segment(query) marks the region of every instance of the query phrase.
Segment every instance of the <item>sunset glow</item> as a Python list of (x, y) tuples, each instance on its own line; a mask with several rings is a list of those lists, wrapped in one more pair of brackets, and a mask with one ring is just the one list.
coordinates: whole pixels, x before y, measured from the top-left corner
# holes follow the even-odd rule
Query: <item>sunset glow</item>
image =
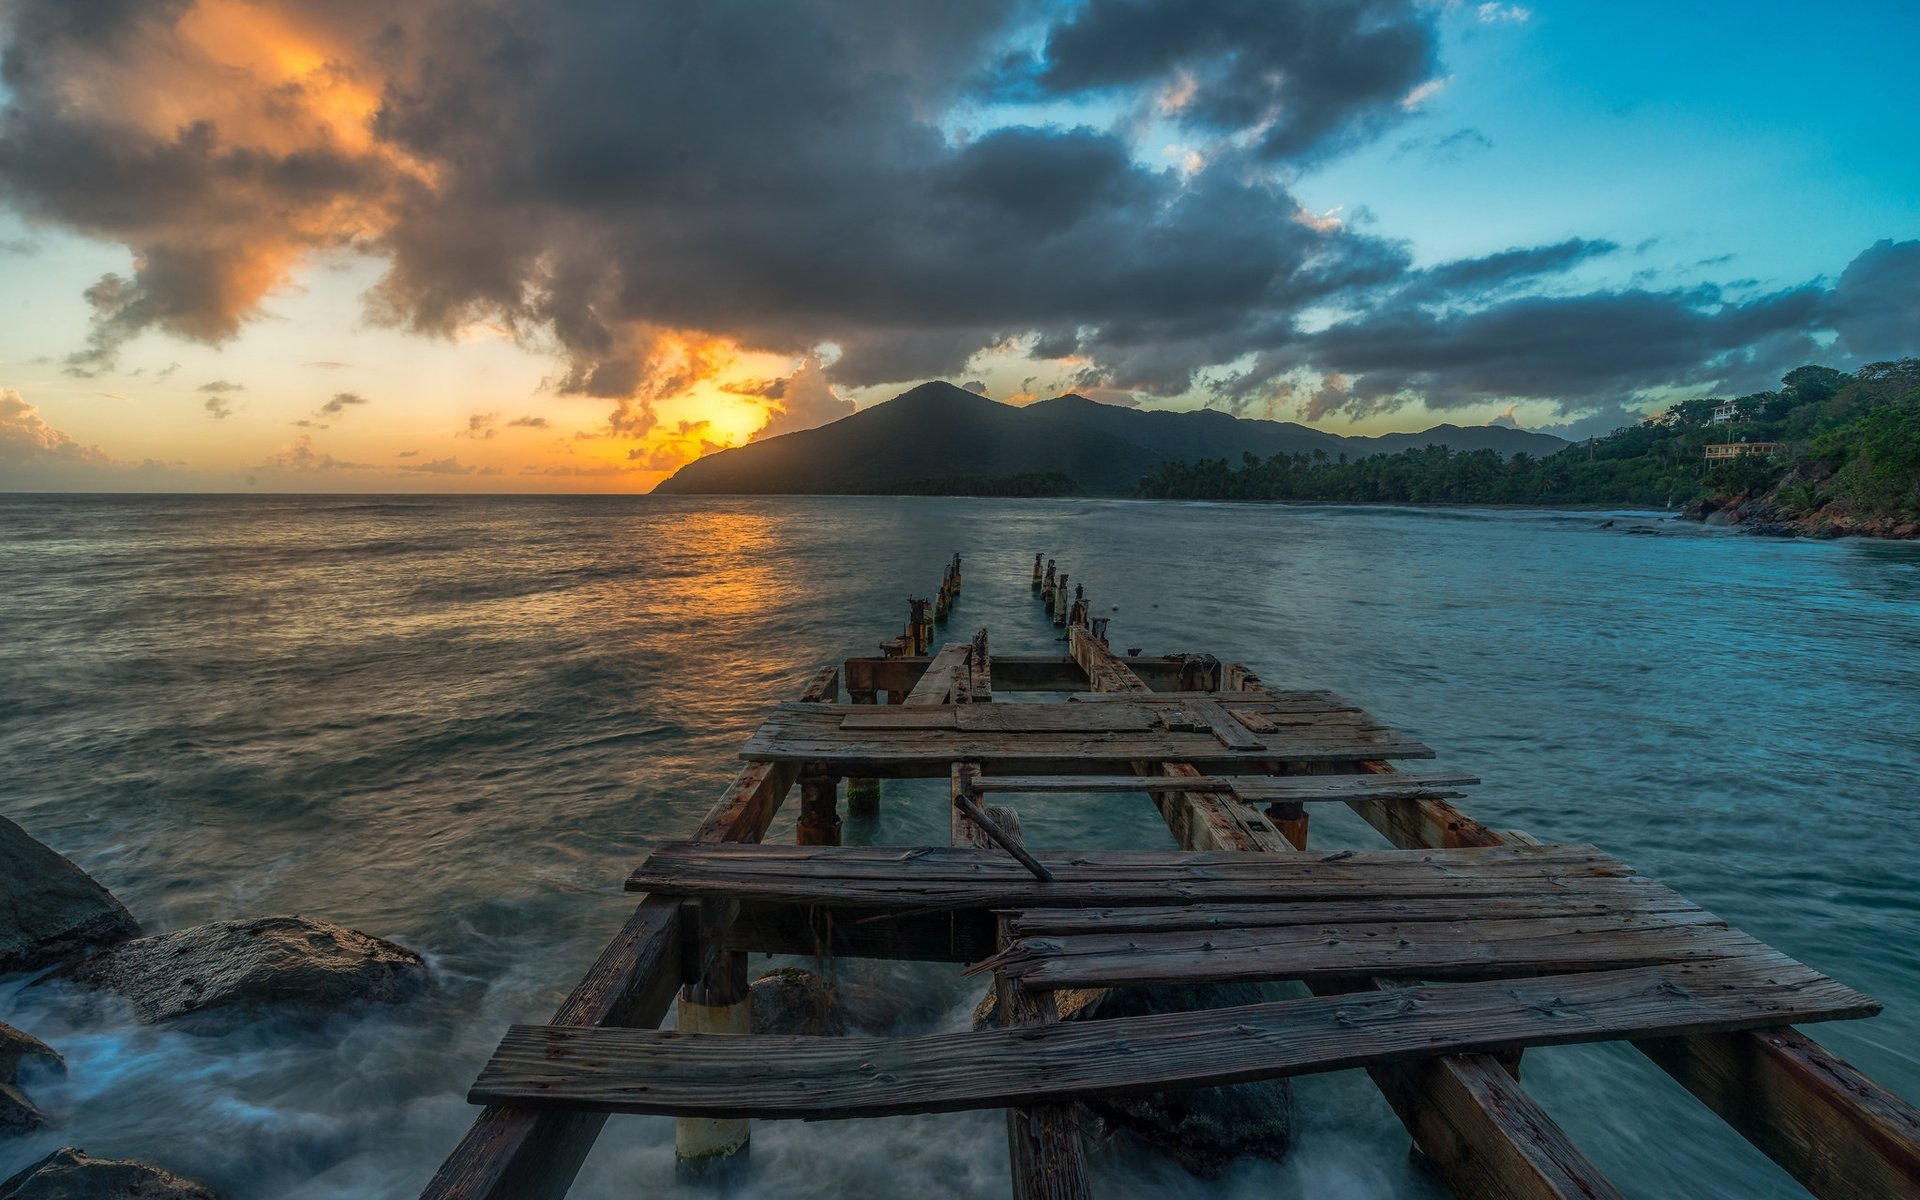
[[(1734, 69), (1741, 52), (1688, 53), (1729, 31), (1706, 17), (1665, 20), (1660, 40), (1634, 42), (1627, 17), (1509, 6), (1388, 2), (1364, 21), (1343, 9), (1311, 42), (1247, 14), (1188, 13), (1193, 39), (1110, 60), (1085, 57), (1127, 28), (1105, 4), (1041, 8), (1038, 25), (985, 5), (952, 25), (774, 9), (747, 24), (587, 7), (556, 16), (539, 8), (199, 0), (76, 24), (51, 0), (1, 5), (0, 379), (18, 416), (0, 428), (5, 486), (31, 490), (644, 490), (703, 453), (834, 420), (935, 377), (1020, 405), (1069, 391), (1134, 407), (1203, 407), (1363, 434), (1502, 419), (1579, 437), (1700, 391), (1749, 387), (1816, 352), (1841, 365), (1896, 353), (1915, 320), (1884, 297), (1920, 294), (1920, 182), (1911, 132), (1852, 99), (1873, 69), (1827, 84), (1814, 118)], [(1806, 41), (1784, 8), (1747, 14), (1735, 36), (1751, 58)], [(1852, 53), (1899, 55), (1913, 23), (1897, 21), (1871, 38), (1829, 30)], [(683, 64), (724, 48), (729, 67), (684, 74)], [(46, 429), (85, 455), (48, 452)]]

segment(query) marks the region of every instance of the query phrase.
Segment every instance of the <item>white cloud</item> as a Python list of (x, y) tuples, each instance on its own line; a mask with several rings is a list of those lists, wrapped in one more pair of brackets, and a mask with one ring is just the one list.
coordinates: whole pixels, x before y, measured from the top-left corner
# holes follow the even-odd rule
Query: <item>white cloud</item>
[(42, 418), (37, 407), (27, 402), (17, 389), (0, 387), (0, 467), (33, 469), (37, 472), (60, 467), (96, 468), (115, 465), (114, 460), (98, 447), (83, 445)]
[(1479, 4), (1475, 11), (1479, 21), (1487, 24), (1504, 22), (1523, 23), (1529, 20), (1532, 15), (1531, 10), (1518, 4), (1504, 4), (1488, 2)]
[(1423, 82), (1407, 93), (1400, 102), (1401, 109), (1410, 112), (1417, 111), (1430, 99), (1444, 89), (1448, 82), (1449, 78), (1437, 78)]

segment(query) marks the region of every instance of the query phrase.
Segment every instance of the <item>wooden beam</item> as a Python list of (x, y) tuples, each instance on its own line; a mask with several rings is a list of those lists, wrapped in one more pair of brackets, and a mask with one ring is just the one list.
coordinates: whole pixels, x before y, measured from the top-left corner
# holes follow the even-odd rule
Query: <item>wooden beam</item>
[[(1429, 1162), (1462, 1200), (1622, 1200), (1619, 1192), (1491, 1055), (1453, 1055), (1414, 1065), (1374, 1065), (1368, 1072)], [(1291, 851), (1305, 845), (1304, 820), (1296, 838), (1289, 838), (1266, 817), (1265, 828), (1247, 826), (1241, 804), (1229, 809), (1224, 799), (1190, 791), (1171, 804), (1154, 797), (1182, 845), (1221, 845), (1223, 836), (1250, 850)], [(1130, 691), (1131, 664), (1114, 661), (1105, 644), (1091, 638), (1075, 657), (1089, 665), (1088, 677), (1112, 680)], [(1258, 676), (1241, 664), (1228, 664), (1222, 669), (1219, 688), (1266, 693)], [(1342, 704), (1328, 692), (1312, 698), (1313, 703)], [(1155, 773), (1178, 774), (1181, 764), (1166, 764)], [(1200, 774), (1188, 766), (1185, 775)]]
[[(1071, 1103), (1008, 1107), (1006, 1116), (1014, 1200), (1090, 1200), (1086, 1151)], [(1002, 1015), (1002, 1026), (1034, 1026), (1056, 1022), (1058, 1015), (1052, 994), (1033, 995), (995, 975), (996, 1011)], [(955, 806), (952, 821), (952, 845), (986, 850), (992, 845), (984, 830)], [(954, 766), (950, 787), (954, 799), (972, 791), (973, 765), (962, 763)], [(994, 806), (989, 815), (1008, 836), (1019, 838), (1019, 821), (1012, 809)]]
[[(1828, 1200), (1911, 1198), (1920, 1194), (1920, 1110), (1791, 1027), (1634, 1043), (1645, 1054), (1816, 1196)], [(1440, 801), (1402, 806), (1403, 818), (1390, 820), (1377, 808), (1354, 807), (1394, 844), (1406, 848), (1511, 844), (1513, 838), (1487, 829)], [(1392, 771), (1386, 763), (1368, 762), (1356, 765), (1375, 774)]]
[(1843, 986), (1778, 955), (1740, 960), (1493, 982), (1438, 984), (1362, 994), (1319, 996), (1217, 1009), (904, 1038), (736, 1037), (619, 1029), (515, 1026), (469, 1093), (475, 1101), (576, 1106), (603, 1111), (729, 1117), (832, 1119), (1069, 1102), (1077, 1098), (1223, 1085), (1474, 1051), (1749, 1027), (1780, 1020), (1839, 1019), (1870, 1014), (1877, 1006)]
[[(1449, 771), (1403, 771), (1385, 775), (1214, 776), (1200, 775), (1179, 780), (1182, 791), (1231, 792), (1246, 803), (1301, 802), (1350, 802), (1358, 798), (1403, 801), (1459, 796), (1458, 787), (1480, 782), (1472, 773)], [(983, 793), (1135, 793), (1167, 787), (1147, 778), (1135, 775), (982, 776), (975, 781), (975, 791)]]
[(905, 703), (914, 707), (949, 703), (953, 696), (957, 677), (966, 671), (969, 648), (968, 643), (953, 643), (945, 646), (933, 658), (929, 666), (909, 693)]
[[(995, 690), (1005, 692), (1083, 692), (1090, 686), (1087, 676), (1070, 656), (1057, 655), (1000, 655), (995, 658)], [(849, 679), (859, 679), (875, 691), (910, 692), (931, 661), (930, 656), (891, 658), (857, 656), (844, 660)], [(1169, 657), (1144, 657), (1126, 659), (1130, 667), (1156, 692), (1176, 690), (1182, 661)]]
[[(422, 1200), (555, 1200), (564, 1196), (605, 1121), (604, 1114), (493, 1107), (485, 1108), (422, 1191)], [(553, 1016), (556, 1023), (581, 1026), (653, 1027), (662, 1019), (686, 976), (681, 952), (685, 928), (679, 901), (650, 898), (643, 900)], [(765, 832), (798, 774), (786, 764), (755, 764), (740, 772), (693, 836), (700, 841), (757, 841)], [(801, 699), (829, 703), (838, 696), (838, 671), (827, 667), (810, 679)]]
[(989, 964), (1030, 989), (1142, 986), (1190, 982), (1312, 981), (1395, 976), (1429, 979), (1516, 977), (1748, 957), (1774, 953), (1759, 941), (1725, 926), (1710, 914), (1683, 902), (1679, 906), (1623, 907), (1602, 915), (1508, 919), (1479, 918), (1446, 922), (1385, 922), (1376, 915), (1345, 922), (1257, 928), (1025, 935)]

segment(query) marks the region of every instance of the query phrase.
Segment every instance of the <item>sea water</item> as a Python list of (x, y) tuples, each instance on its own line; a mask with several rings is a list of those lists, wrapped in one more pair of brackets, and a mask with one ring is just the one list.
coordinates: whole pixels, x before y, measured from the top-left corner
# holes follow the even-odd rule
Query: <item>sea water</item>
[[(1886, 1002), (1882, 1017), (1810, 1029), (1821, 1041), (1909, 1099), (1920, 1091), (1920, 546), (1764, 540), (1639, 514), (1104, 502), (845, 498), (0, 497), (0, 810), (110, 886), (149, 930), (291, 911), (395, 939), (428, 956), (435, 984), (424, 998), (303, 1027), (262, 1021), (216, 1037), (191, 1036), (0, 982), (0, 1016), (60, 1048), (70, 1074), (31, 1088), (56, 1125), (0, 1144), (0, 1178), (58, 1145), (160, 1161), (243, 1200), (413, 1196), (472, 1119), (463, 1093), (508, 1023), (544, 1020), (631, 909), (620, 882), (654, 844), (690, 831), (737, 769), (737, 748), (762, 715), (828, 661), (876, 650), (958, 550), (966, 587), (944, 638), (990, 624), (999, 653), (1061, 652), (1028, 586), (1035, 551), (1057, 558), (1125, 649), (1211, 652), (1248, 663), (1271, 685), (1334, 688), (1486, 780), (1463, 806), (1483, 822), (1549, 840), (1595, 842), (1757, 936)], [(1531, 1050), (1525, 1085), (1629, 1194), (1740, 1198), (1800, 1195), (1794, 1183), (1627, 1046)], [(1440, 1189), (1407, 1160), (1405, 1135), (1362, 1073), (1298, 1080), (1299, 1130), (1284, 1164), (1252, 1160), (1204, 1184), (1123, 1137), (1095, 1149), (1096, 1190), (1113, 1197), (1426, 1197)], [(832, 1123), (755, 1123), (749, 1196), (1003, 1196), (1007, 1155), (999, 1113)], [(670, 1119), (612, 1118), (573, 1192), (580, 1197), (674, 1196)], [(1038, 846), (1168, 846), (1167, 834), (1143, 797), (1024, 802), (1026, 836)], [(952, 970), (839, 962), (838, 978), (877, 981), (962, 1029), (978, 986)], [(878, 824), (848, 824), (849, 841), (944, 842), (944, 785), (889, 782)], [(1317, 808), (1314, 837), (1328, 844), (1380, 845), (1356, 818)], [(770, 836), (791, 838), (791, 803)]]

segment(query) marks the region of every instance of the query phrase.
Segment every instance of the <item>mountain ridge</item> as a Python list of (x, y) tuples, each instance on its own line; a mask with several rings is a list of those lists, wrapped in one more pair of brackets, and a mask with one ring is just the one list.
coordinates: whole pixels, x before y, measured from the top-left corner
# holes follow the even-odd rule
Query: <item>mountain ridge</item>
[(1438, 442), (1457, 448), (1548, 454), (1567, 444), (1559, 438), (1500, 426), (1467, 428), (1445, 425), (1423, 433), (1347, 438), (1290, 422), (1242, 418), (1214, 410), (1141, 410), (1103, 404), (1071, 393), (1017, 408), (943, 381), (933, 381), (831, 423), (720, 451), (688, 463), (654, 488), (657, 494), (854, 494), (930, 480), (1064, 476), (1090, 495), (1129, 495), (1146, 472), (1162, 462), (1192, 460), (1314, 452), (1359, 457)]

